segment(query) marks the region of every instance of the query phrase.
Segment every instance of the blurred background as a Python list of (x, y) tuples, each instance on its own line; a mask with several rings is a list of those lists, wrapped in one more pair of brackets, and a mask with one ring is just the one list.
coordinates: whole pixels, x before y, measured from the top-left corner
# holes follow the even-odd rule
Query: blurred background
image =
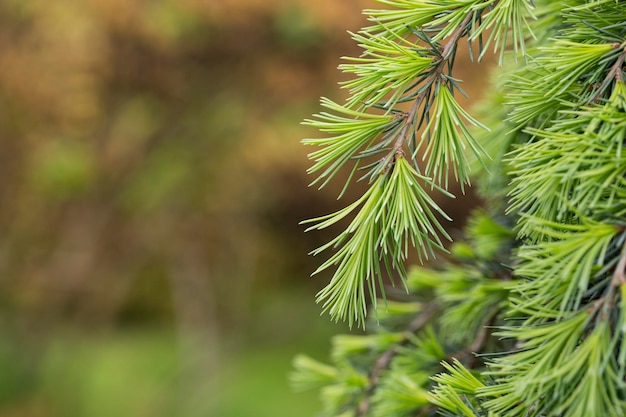
[(298, 140), (312, 133), (298, 123), (318, 110), (318, 96), (340, 99), (343, 93), (337, 89), (339, 56), (360, 54), (345, 30), (357, 31), (365, 22), (360, 9), (375, 6), (370, 0), (0, 0), (0, 417), (137, 417), (146, 416), (271, 417), (314, 416), (318, 406), (314, 393), (293, 394), (286, 381), (292, 355), (301, 351), (324, 359), (330, 334), (347, 330), (320, 315), (313, 296), (329, 277), (308, 278), (319, 262), (306, 254), (331, 237), (323, 233), (304, 234), (299, 220), (327, 213), (346, 203), (336, 201), (340, 182), (320, 192), (308, 188), (306, 149)]

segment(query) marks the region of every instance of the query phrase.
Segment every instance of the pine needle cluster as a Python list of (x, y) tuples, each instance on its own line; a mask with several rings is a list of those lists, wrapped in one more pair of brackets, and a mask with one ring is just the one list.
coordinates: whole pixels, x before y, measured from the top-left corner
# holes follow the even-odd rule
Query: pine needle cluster
[[(315, 184), (323, 187), (350, 167), (344, 190), (356, 179), (369, 185), (362, 196), (340, 211), (308, 221), (313, 229), (348, 227), (313, 254), (330, 253), (316, 272), (333, 270), (332, 280), (317, 296), (330, 317), (370, 329), (366, 336), (336, 336), (332, 341), (331, 366), (301, 355), (294, 360), (293, 386), (321, 389), (324, 417), (370, 416), (561, 417), (626, 415), (626, 153), (626, 3), (614, 0), (456, 0), (377, 0), (384, 8), (365, 11), (371, 24), (352, 36), (363, 50), (361, 57), (347, 57), (340, 69), (354, 77), (341, 85), (350, 93), (344, 104), (322, 99), (325, 111), (304, 122), (326, 134), (323, 138), (303, 140), (317, 149), (310, 153)], [(466, 42), (475, 61), (495, 52), (501, 65), (478, 115), (473, 117), (456, 99), (463, 91), (455, 72), (455, 56), (460, 42)], [(438, 198), (452, 198), (451, 184), (469, 185), (474, 178), (487, 208), (473, 212), (462, 240), (446, 245), (450, 237), (441, 221), (449, 218), (436, 203)], [(384, 301), (386, 278), (398, 277), (408, 294)], [(405, 267), (410, 251), (416, 251), (422, 262), (438, 256), (436, 267)]]

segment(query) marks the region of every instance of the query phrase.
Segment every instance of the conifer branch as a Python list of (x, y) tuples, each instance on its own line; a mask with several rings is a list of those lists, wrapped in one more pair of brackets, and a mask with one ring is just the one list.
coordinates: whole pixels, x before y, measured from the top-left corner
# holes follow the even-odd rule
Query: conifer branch
[[(367, 11), (373, 24), (355, 36), (366, 49), (362, 58), (351, 60), (348, 68), (358, 79), (349, 83), (352, 96), (339, 112), (355, 116), (339, 120), (347, 135), (328, 142), (328, 154), (317, 154), (325, 171), (347, 161), (375, 158), (364, 177), (373, 185), (362, 199), (335, 214), (318, 219), (318, 228), (327, 227), (354, 213), (356, 223), (326, 247), (336, 246), (342, 255), (331, 259), (348, 272), (373, 271), (381, 260), (393, 270), (402, 269), (408, 243), (414, 238), (418, 245), (442, 246), (433, 236), (440, 230), (429, 215), (417, 217), (425, 205), (436, 211), (423, 194), (423, 186), (448, 187), (448, 170), (462, 185), (470, 177), (464, 147), (480, 159), (484, 142), (494, 159), (489, 172), (475, 165), (486, 185), (481, 190), (488, 202), (486, 212), (473, 216), (465, 230), (466, 240), (452, 244), (449, 260), (439, 261), (434, 268), (415, 268), (404, 281), (412, 297), (432, 303), (435, 314), (424, 316), (412, 302), (393, 302), (379, 315), (381, 326), (370, 335), (350, 339), (333, 358), (337, 372), (309, 365), (299, 380), (331, 380), (324, 394), (327, 416), (348, 415), (395, 417), (437, 412), (447, 417), (523, 416), (620, 417), (626, 415), (626, 117), (626, 3), (611, 0), (552, 2), (545, 0), (465, 0), (461, 1), (377, 0), (391, 9)], [(481, 132), (479, 142), (469, 126), (480, 126), (452, 97), (459, 81), (451, 77), (457, 42), (463, 37), (479, 43), (480, 60), (490, 44), (506, 64), (493, 88), (484, 111), (494, 130)], [(364, 282), (343, 271), (323, 294), (324, 305), (335, 317), (364, 320)], [(357, 134), (347, 132), (352, 125), (362, 129), (370, 114), (379, 122), (377, 130), (364, 128)], [(407, 317), (415, 317), (422, 331), (410, 337), (406, 331)], [(373, 302), (380, 286), (371, 287), (373, 274), (365, 275)], [(421, 151), (425, 164), (422, 175), (415, 156)], [(394, 107), (403, 102), (412, 102), (406, 114)], [(421, 202), (406, 209), (412, 200)], [(418, 177), (421, 187), (412, 186)], [(425, 329), (423, 320), (433, 324)]]
[[(320, 229), (336, 223), (361, 206), (349, 228), (332, 241), (311, 253), (316, 254), (326, 249), (338, 249), (315, 273), (336, 265), (334, 276), (329, 285), (318, 293), (318, 300), (333, 318), (364, 325), (366, 306), (364, 285), (367, 284), (371, 301), (375, 304), (379, 292), (385, 298), (381, 269), (377, 262), (382, 261), (389, 276), (396, 272), (404, 283), (404, 262), (407, 256), (408, 242), (417, 249), (420, 259), (434, 256), (433, 248), (444, 248), (439, 236), (450, 237), (434, 216), (435, 211), (448, 218), (426, 192), (422, 184), (447, 195), (449, 167), (453, 168), (454, 174), (461, 185), (469, 182), (468, 165), (462, 149), (467, 145), (481, 159), (486, 153), (473, 137), (464, 123), (482, 126), (458, 105), (451, 92), (458, 81), (443, 73), (446, 67), (451, 71), (457, 44), (479, 12), (470, 8), (451, 9), (457, 20), (444, 27), (450, 38), (442, 48), (421, 30), (415, 30), (415, 35), (431, 49), (414, 49), (417, 67), (405, 61), (407, 40), (395, 34), (389, 39), (368, 34), (353, 35), (366, 50), (362, 58), (352, 59), (353, 63), (340, 67), (358, 75), (357, 79), (348, 83), (353, 94), (344, 107), (324, 98), (321, 104), (342, 116), (321, 112), (315, 120), (305, 120), (307, 124), (336, 135), (327, 139), (305, 139), (304, 144), (324, 146), (310, 155), (316, 162), (309, 172), (322, 172), (315, 182), (321, 181), (324, 187), (347, 161), (357, 159), (356, 168), (360, 160), (386, 151), (386, 156), (371, 164), (366, 175), (370, 181), (371, 187), (358, 202), (330, 215), (311, 220), (319, 222), (314, 228)], [(403, 147), (413, 137), (424, 119), (428, 120), (425, 134), (412, 151), (411, 160), (425, 143), (424, 159), (428, 156), (425, 176), (421, 175), (416, 163), (405, 158)], [(380, 103), (380, 108), (387, 108), (389, 113), (376, 115), (352, 108), (358, 100), (379, 99), (389, 92), (389, 85), (399, 89), (390, 101)], [(416, 93), (409, 113), (398, 113), (392, 106), (401, 97), (410, 98)], [(412, 86), (406, 89), (407, 79), (395, 71), (401, 67), (413, 74), (418, 67), (422, 72)], [(384, 52), (395, 65), (386, 65)], [(364, 109), (374, 106), (369, 102), (362, 102)], [(399, 77), (397, 83), (392, 81), (393, 76)], [(417, 121), (420, 108), (423, 114)], [(430, 110), (435, 114), (429, 119)], [(409, 92), (416, 87), (417, 93)]]

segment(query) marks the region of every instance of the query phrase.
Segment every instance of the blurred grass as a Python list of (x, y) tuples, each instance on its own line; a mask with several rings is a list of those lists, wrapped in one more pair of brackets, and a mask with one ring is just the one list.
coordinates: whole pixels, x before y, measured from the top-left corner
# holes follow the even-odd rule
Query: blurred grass
[(38, 363), (29, 362), (25, 352), (11, 344), (11, 338), (1, 339), (0, 348), (0, 416), (47, 417), (162, 417), (179, 416), (270, 417), (315, 416), (319, 406), (315, 392), (294, 393), (289, 386), (290, 359), (302, 350), (322, 358), (326, 355), (328, 338), (342, 327), (330, 324), (326, 318), (316, 315), (317, 307), (299, 290), (281, 294), (275, 293), (262, 298), (266, 304), (260, 307), (249, 331), (203, 345), (201, 354), (216, 360), (202, 374), (189, 377), (185, 370), (185, 350), (176, 329), (133, 327), (90, 332), (57, 329), (41, 349)]
[[(313, 417), (320, 408), (316, 392), (293, 393), (285, 377), (291, 370), (291, 362), (284, 360), (302, 351), (318, 350), (318, 347), (307, 344), (294, 344), (278, 348), (254, 350), (238, 358), (232, 358), (227, 370), (223, 376), (225, 384), (220, 392), (220, 400), (216, 409), (216, 416), (250, 417), (254, 416), (265, 417), (282, 417), (305, 416)], [(320, 334), (321, 341), (329, 335)], [(254, 398), (245, 396), (254, 393)]]
[(94, 417), (117, 416), (159, 416), (172, 415), (174, 411), (174, 403), (171, 394), (175, 385), (177, 370), (177, 355), (173, 336), (162, 332), (144, 332), (117, 333), (101, 337), (57, 337), (44, 355), (41, 371), (41, 394), (44, 400), (57, 414), (69, 417), (90, 416)]
[[(212, 375), (206, 375), (215, 382), (204, 394), (201, 400), (193, 399), (193, 410), (185, 402), (185, 393), (180, 389), (179, 358), (174, 335), (158, 331), (150, 332), (143, 331), (108, 335), (102, 338), (79, 340), (72, 338), (58, 340), (46, 354), (41, 373), (42, 379), (40, 389), (42, 401), (55, 411), (54, 415), (70, 417), (108, 417), (113, 416), (126, 417), (195, 416), (270, 417), (313, 416), (318, 406), (314, 393), (294, 394), (289, 387), (287, 377), (290, 366), (288, 359), (300, 351), (315, 348), (309, 344), (295, 343), (279, 346), (256, 347), (225, 355)], [(328, 335), (319, 334), (321, 341)]]

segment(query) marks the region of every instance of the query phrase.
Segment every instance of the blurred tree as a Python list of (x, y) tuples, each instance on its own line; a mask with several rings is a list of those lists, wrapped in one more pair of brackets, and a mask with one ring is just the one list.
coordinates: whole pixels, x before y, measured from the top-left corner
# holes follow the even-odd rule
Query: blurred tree
[[(18, 415), (21, 402), (23, 410), (38, 410), (37, 400), (20, 399), (35, 390), (40, 371), (46, 388), (55, 391), (47, 381), (59, 381), (56, 394), (75, 383), (84, 387), (75, 397), (65, 397), (44, 411), (23, 411), (29, 415), (69, 415), (71, 406), (78, 415), (93, 414), (89, 408), (96, 391), (117, 395), (107, 382), (96, 382), (103, 369), (92, 364), (111, 354), (133, 369), (134, 353), (110, 346), (85, 354), (79, 344), (53, 344), (65, 328), (82, 329), (81, 337), (93, 337), (102, 330), (133, 328), (175, 328), (183, 362), (180, 378), (181, 392), (189, 391), (186, 415), (212, 391), (203, 384), (214, 376), (220, 346), (241, 348), (249, 338), (279, 343), (306, 333), (294, 323), (278, 331), (261, 319), (264, 314), (275, 316), (279, 297), (265, 298), (263, 294), (280, 291), (310, 267), (307, 257), (282, 256), (298, 246), (303, 254), (316, 244), (300, 240), (297, 222), (335, 199), (315, 200), (306, 192), (289, 193), (288, 188), (302, 189), (307, 180), (302, 173), (306, 158), (292, 139), (303, 131), (290, 123), (310, 111), (310, 98), (335, 81), (335, 73), (323, 70), (339, 51), (349, 47), (343, 32), (346, 15), (355, 27), (363, 19), (353, 13), (357, 2), (255, 1), (153, 0), (19, 1), (0, 1), (0, 174), (0, 304), (5, 344), (0, 344), (0, 365), (4, 375), (0, 414)], [(149, 386), (156, 377), (142, 368), (133, 377)], [(102, 377), (129, 380), (128, 384), (141, 385), (121, 373)], [(130, 337), (127, 343), (152, 354), (150, 349)], [(158, 396), (158, 389), (148, 389), (139, 396)], [(67, 366), (74, 354), (78, 364)]]
[[(150, 358), (167, 357), (161, 350), (163, 339), (175, 338), (184, 361), (180, 376), (165, 371), (162, 391), (178, 385), (195, 399), (184, 402), (189, 410), (206, 399), (217, 362), (255, 342), (278, 345), (298, 339), (312, 341), (308, 305), (278, 293), (316, 291), (320, 281), (300, 279), (315, 265), (305, 254), (331, 235), (322, 233), (302, 240), (299, 221), (321, 211), (337, 209), (336, 190), (330, 187), (318, 196), (306, 189), (306, 154), (292, 138), (303, 136), (306, 129), (292, 123), (312, 111), (312, 98), (334, 90), (336, 56), (355, 53), (345, 28), (357, 29), (366, 19), (356, 12), (370, 0), (222, 0), (57, 0), (1, 0), (0, 11), (0, 172), (4, 179), (0, 184), (0, 324), (5, 344), (0, 343), (0, 369), (6, 371), (0, 391), (8, 394), (0, 400), (0, 415), (91, 415), (96, 395), (125, 397), (130, 411), (142, 409), (125, 395), (132, 386), (147, 385), (136, 401), (160, 395), (155, 372), (133, 366), (139, 348)], [(116, 339), (122, 331), (141, 332), (150, 327), (159, 335)], [(112, 364), (116, 356), (123, 370), (106, 375), (101, 363)], [(57, 402), (50, 404), (35, 392), (41, 387)], [(75, 396), (59, 394), (72, 386), (82, 386)], [(161, 408), (166, 415), (176, 414), (168, 405)], [(114, 388), (114, 379), (129, 381)], [(111, 341), (99, 333), (111, 333)], [(193, 415), (179, 409), (177, 415)], [(163, 403), (172, 399), (163, 393)]]
[[(10, 306), (35, 323), (72, 318), (78, 322), (112, 323), (139, 320), (172, 320), (175, 303), (171, 302), (175, 271), (197, 269), (217, 297), (211, 304), (212, 316), (227, 324), (246, 312), (253, 279), (264, 283), (285, 279), (296, 266), (275, 257), (275, 253), (295, 242), (280, 243), (272, 208), (277, 205), (300, 205), (273, 182), (287, 179), (281, 172), (298, 172), (303, 162), (300, 151), (285, 140), (295, 131), (278, 132), (296, 114), (306, 111), (305, 100), (313, 89), (331, 82), (329, 74), (315, 71), (330, 54), (320, 46), (320, 41), (338, 37), (331, 24), (319, 20), (333, 15), (336, 22), (345, 7), (326, 1), (326, 11), (316, 12), (305, 2), (289, 2), (107, 1), (20, 2), (8, 0), (0, 4), (0, 62), (0, 136), (2, 171), (6, 179), (0, 187), (2, 236), (3, 306)], [(282, 272), (277, 274), (255, 266), (268, 260)], [(250, 43), (239, 42), (245, 32)], [(199, 291), (188, 302), (207, 292)]]

